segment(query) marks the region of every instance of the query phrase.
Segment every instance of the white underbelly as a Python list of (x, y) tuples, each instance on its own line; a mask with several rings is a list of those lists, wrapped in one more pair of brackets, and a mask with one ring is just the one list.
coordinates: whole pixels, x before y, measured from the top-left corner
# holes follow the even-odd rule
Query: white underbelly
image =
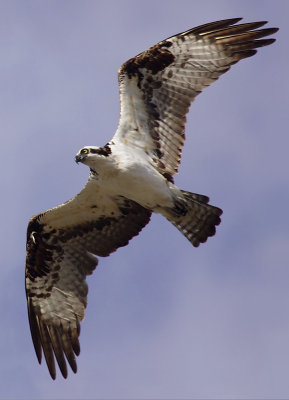
[(116, 195), (121, 195), (138, 203), (144, 207), (152, 209), (158, 207), (169, 207), (173, 205), (172, 196), (170, 189), (165, 178), (149, 165), (144, 165), (135, 163), (125, 169), (118, 170), (117, 173), (111, 175), (103, 178), (103, 183), (109, 192)]

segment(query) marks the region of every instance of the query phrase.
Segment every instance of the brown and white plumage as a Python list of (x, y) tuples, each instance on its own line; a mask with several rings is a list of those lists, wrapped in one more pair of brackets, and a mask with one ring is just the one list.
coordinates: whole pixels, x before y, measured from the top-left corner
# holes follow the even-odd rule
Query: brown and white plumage
[(94, 254), (105, 257), (121, 246), (125, 246), (132, 237), (138, 234), (141, 229), (149, 222), (151, 212), (131, 201), (120, 197), (112, 200), (95, 187), (94, 182), (89, 181), (86, 187), (74, 199), (60, 206), (33, 217), (29, 223), (27, 235), (26, 288), (30, 326), (35, 350), (40, 363), (42, 348), (51, 375), (54, 379), (56, 375), (53, 353), (54, 353), (64, 378), (67, 374), (66, 363), (63, 354), (64, 353), (73, 371), (76, 372), (76, 364), (74, 354), (78, 355), (80, 350), (78, 339), (80, 328), (80, 322), (84, 316), (84, 312), (87, 302), (87, 291), (86, 276), (92, 273), (96, 266), (98, 261)]
[[(185, 138), (184, 131), (187, 113), (191, 103), (198, 94), (217, 79), (239, 60), (254, 55), (257, 48), (273, 43), (275, 39), (259, 39), (277, 32), (275, 28), (256, 30), (266, 24), (266, 22), (257, 22), (234, 25), (242, 18), (235, 18), (202, 25), (162, 41), (144, 52), (124, 63), (119, 70), (119, 78), (121, 105), (121, 116), (118, 129), (114, 139), (125, 140), (127, 145), (139, 146), (144, 149), (148, 149), (159, 171), (169, 177), (177, 172), (181, 157), (181, 152)], [(142, 136), (139, 132), (146, 132)]]
[(173, 184), (173, 175), (177, 172), (184, 140), (185, 117), (191, 103), (198, 94), (238, 61), (256, 54), (256, 48), (274, 43), (274, 39), (261, 39), (276, 32), (276, 28), (260, 29), (266, 22), (260, 22), (234, 25), (241, 19), (230, 19), (203, 25), (167, 39), (123, 64), (119, 71), (119, 81), (121, 104), (121, 115), (118, 128), (112, 140), (103, 147), (85, 147), (76, 155), (76, 161), (88, 165), (91, 171), (88, 183), (78, 195), (66, 203), (35, 216), (29, 222), (27, 234), (26, 287), (30, 327), (35, 350), (40, 363), (43, 351), (52, 379), (56, 378), (55, 357), (63, 376), (67, 376), (66, 359), (75, 373), (77, 368), (75, 358), (80, 352), (79, 339), (80, 323), (83, 318), (87, 300), (86, 275), (91, 274), (97, 265), (97, 256), (107, 256), (121, 246), (125, 246), (149, 222), (151, 211), (160, 213), (179, 229), (195, 247), (215, 234), (215, 226), (220, 223), (221, 210), (208, 204), (208, 197), (180, 190)]

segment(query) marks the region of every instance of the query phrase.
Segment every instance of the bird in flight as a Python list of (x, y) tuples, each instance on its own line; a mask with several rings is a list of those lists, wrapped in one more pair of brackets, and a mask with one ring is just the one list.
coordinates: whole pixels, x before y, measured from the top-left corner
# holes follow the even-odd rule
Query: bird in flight
[(184, 131), (187, 113), (191, 103), (201, 91), (215, 81), (235, 63), (256, 53), (256, 48), (270, 45), (276, 39), (266, 37), (275, 33), (277, 28), (261, 28), (267, 22), (238, 23), (242, 18), (234, 18), (201, 25), (162, 41), (124, 63), (118, 71), (121, 110), (119, 124), (114, 137), (103, 147), (85, 146), (77, 154), (74, 161), (87, 165), (90, 169), (88, 181), (82, 191), (69, 201), (32, 217), (27, 228), (26, 290), (30, 328), (36, 354), (40, 364), (43, 352), (51, 377), (56, 378), (55, 358), (64, 378), (67, 378), (67, 361), (73, 372), (77, 371), (76, 357), (80, 352), (79, 338), (81, 321), (84, 317), (88, 290), (85, 276), (91, 274), (99, 262), (96, 256), (105, 257), (120, 247), (127, 245), (130, 239), (137, 235), (149, 221), (152, 212), (161, 214), (170, 222), (196, 247), (214, 235), (222, 213), (221, 209), (209, 204), (209, 197), (179, 189), (174, 183), (174, 175), (178, 170), (185, 138)]

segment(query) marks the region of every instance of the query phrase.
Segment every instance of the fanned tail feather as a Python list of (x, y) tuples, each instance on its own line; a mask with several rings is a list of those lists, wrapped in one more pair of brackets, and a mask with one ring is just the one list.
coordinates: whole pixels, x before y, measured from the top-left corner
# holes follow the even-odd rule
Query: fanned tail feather
[(191, 242), (194, 247), (198, 247), (200, 243), (206, 242), (207, 238), (215, 235), (216, 231), (216, 226), (220, 224), (221, 220), (220, 217), (223, 211), (219, 208), (208, 204), (209, 198), (205, 196), (185, 191), (181, 191), (184, 199), (187, 212), (183, 215), (178, 215), (174, 213), (166, 216), (169, 221)]

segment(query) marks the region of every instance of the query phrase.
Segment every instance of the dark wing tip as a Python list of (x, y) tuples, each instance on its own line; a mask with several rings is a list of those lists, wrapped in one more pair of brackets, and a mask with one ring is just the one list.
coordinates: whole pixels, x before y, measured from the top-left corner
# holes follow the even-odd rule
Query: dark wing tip
[(255, 32), (259, 32), (263, 35), (261, 36), (268, 36), (273, 34), (277, 32), (278, 32), (279, 28), (275, 28), (276, 27), (272, 28), (265, 28), (258, 31), (258, 30)]
[(251, 22), (232, 26), (232, 25), (226, 27), (219, 30), (215, 30), (203, 33), (203, 35), (210, 40), (214, 41), (219, 44), (224, 46), (224, 48), (231, 52), (232, 58), (231, 64), (233, 64), (244, 58), (250, 57), (257, 53), (256, 49), (262, 47), (267, 46), (275, 42), (276, 38), (264, 38), (277, 32), (279, 28), (266, 28), (258, 29), (266, 24), (268, 21), (261, 21), (259, 22)]
[(270, 38), (268, 39), (264, 39), (256, 40), (254, 46), (254, 47), (258, 48), (256, 47), (261, 47), (269, 45), (275, 42), (277, 40), (274, 38)]
[[(66, 359), (72, 371), (75, 373), (77, 372), (77, 365), (75, 356), (78, 356), (80, 352), (80, 348), (78, 338), (78, 333), (77, 329), (70, 330), (72, 329), (65, 330), (59, 327), (50, 327), (49, 330), (52, 349), (61, 373), (64, 379), (66, 379), (68, 375)], [(47, 365), (52, 379), (55, 379), (56, 373), (54, 374), (53, 368), (49, 365), (46, 358)], [(45, 355), (45, 349), (44, 352)]]
[(39, 364), (41, 364), (42, 358), (42, 349), (38, 326), (35, 311), (34, 313), (33, 307), (31, 303), (31, 300), (28, 296), (27, 300), (28, 310), (29, 323), (32, 340), (35, 351)]
[(191, 33), (198, 34), (207, 33), (211, 31), (214, 31), (228, 27), (232, 25), (236, 24), (243, 19), (242, 17), (240, 18), (233, 18), (221, 20), (204, 24), (198, 26), (191, 29), (184, 33)]
[(55, 357), (61, 373), (64, 379), (66, 379), (68, 375), (66, 360), (67, 360), (73, 372), (77, 373), (77, 365), (75, 357), (80, 354), (80, 347), (78, 338), (80, 330), (79, 328), (73, 329), (71, 333), (70, 329), (66, 332), (61, 328), (57, 326), (47, 325), (38, 319), (31, 304), (31, 300), (29, 297), (28, 299), (29, 321), (30, 325), (31, 334), (35, 351), (39, 364), (41, 364), (42, 358), (42, 349), (49, 372), (52, 379), (56, 379)]

